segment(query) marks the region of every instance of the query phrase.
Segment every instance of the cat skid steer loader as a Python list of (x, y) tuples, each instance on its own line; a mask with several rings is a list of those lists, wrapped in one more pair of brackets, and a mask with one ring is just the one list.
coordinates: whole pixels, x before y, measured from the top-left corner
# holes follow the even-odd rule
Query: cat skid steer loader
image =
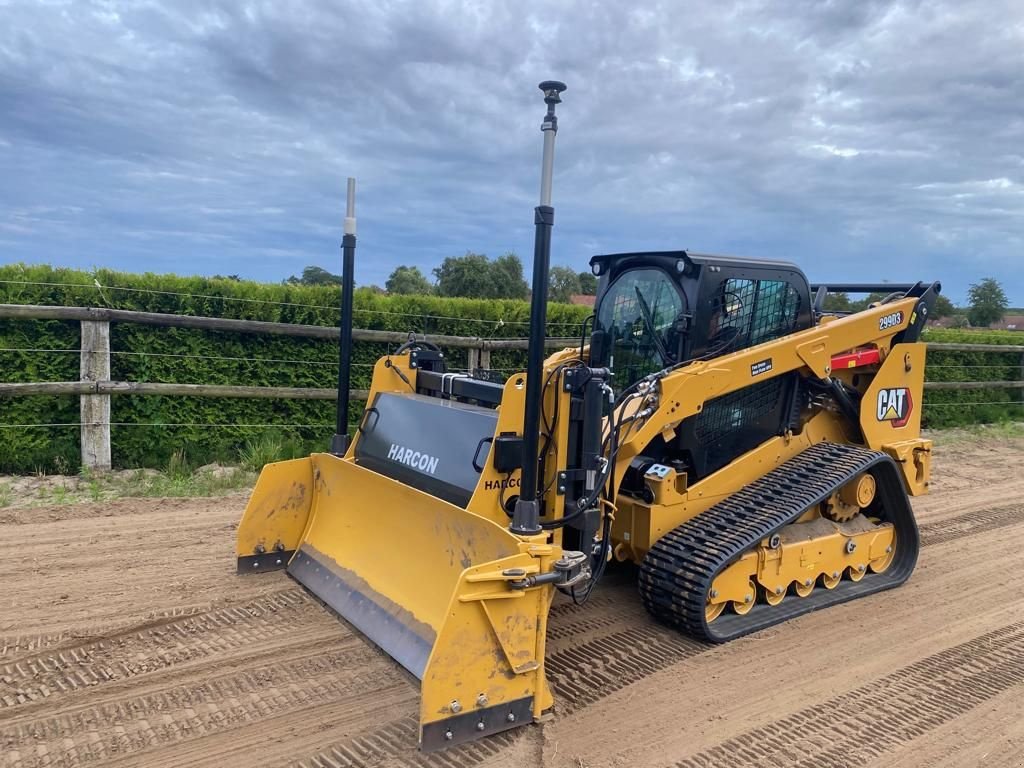
[[(920, 543), (908, 496), (927, 492), (932, 443), (919, 435), (925, 358), (921, 332), (940, 288), (939, 283), (811, 285), (790, 263), (695, 254), (684, 250), (595, 256), (590, 263), (600, 282), (594, 315), (584, 326), (581, 343), (544, 358), (556, 104), (565, 85), (545, 81), (544, 149), (540, 204), (535, 211), (536, 236), (527, 370), (499, 383), (447, 370), (443, 352), (428, 341), (411, 341), (375, 364), (366, 410), (353, 437), (347, 434), (355, 222), (351, 181), (345, 235), (337, 434), (329, 452), (266, 466), (237, 530), (239, 573), (286, 568), (288, 573), (421, 681), (420, 746), (429, 751), (532, 722), (554, 705), (544, 674), (547, 615), (556, 590), (578, 603), (586, 600), (611, 562), (638, 564), (639, 598), (655, 618), (712, 643), (725, 641), (811, 611), (900, 585), (912, 574)], [(841, 315), (822, 309), (828, 291), (887, 293), (865, 310)]]

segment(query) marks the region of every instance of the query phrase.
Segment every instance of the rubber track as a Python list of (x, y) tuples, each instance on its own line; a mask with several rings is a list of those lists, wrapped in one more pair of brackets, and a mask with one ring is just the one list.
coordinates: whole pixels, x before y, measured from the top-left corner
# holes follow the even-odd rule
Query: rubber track
[[(650, 550), (640, 569), (639, 588), (643, 604), (654, 617), (699, 639), (721, 643), (824, 607), (897, 586), (908, 578), (916, 563), (919, 546), (919, 535), (897, 465), (888, 455), (853, 445), (819, 443), (662, 537)], [(817, 588), (807, 598), (789, 598), (776, 607), (757, 603), (744, 617), (727, 611), (709, 625), (705, 618), (706, 596), (716, 576), (762, 540), (788, 524), (861, 473), (871, 470), (878, 488), (872, 514), (896, 526), (897, 553), (888, 570), (881, 574), (869, 574), (859, 582), (844, 580), (833, 590)]]
[(677, 768), (708, 768), (726, 765), (735, 768), (784, 764), (793, 768), (836, 768), (860, 765), (891, 756), (891, 751), (953, 720), (1012, 687), (1024, 684), (1024, 623), (1018, 621), (932, 655), (836, 697), (769, 724), (738, 735), (675, 764)]

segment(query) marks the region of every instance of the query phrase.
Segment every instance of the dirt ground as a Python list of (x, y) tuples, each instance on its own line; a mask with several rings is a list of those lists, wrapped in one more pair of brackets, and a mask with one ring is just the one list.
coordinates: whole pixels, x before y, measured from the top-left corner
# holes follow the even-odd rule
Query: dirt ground
[(905, 587), (816, 613), (720, 647), (698, 644), (650, 621), (640, 607), (630, 571), (615, 570), (583, 609), (558, 602), (552, 612), (546, 665), (558, 702), (553, 720), (429, 756), (415, 749), (417, 687), (407, 673), (330, 614), (283, 573), (241, 578), (234, 574), (233, 530), (245, 503), (244, 495), (208, 500), (139, 500), (4, 510), (0, 522), (0, 766), (15, 768), (58, 766), (317, 766), (650, 766), (1022, 766), (1024, 758), (1024, 440), (983, 439), (938, 446), (932, 495), (914, 502), (924, 544), (916, 573)]

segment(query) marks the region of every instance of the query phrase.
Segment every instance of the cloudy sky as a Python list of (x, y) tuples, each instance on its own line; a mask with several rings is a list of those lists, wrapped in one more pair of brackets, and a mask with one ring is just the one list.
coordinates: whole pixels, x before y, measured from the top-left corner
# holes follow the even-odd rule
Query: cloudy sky
[(967, 284), (987, 275), (1001, 279), (1013, 304), (1024, 305), (1024, 7), (1019, 0), (904, 2), (501, 2), (353, 0), (70, 2), (0, 0), (0, 260), (281, 280), (312, 263), (337, 271), (346, 176), (358, 178), (358, 282), (382, 284), (397, 264), (418, 264), (427, 272), (449, 254), (516, 251), (530, 263), (541, 145), (539, 80), (557, 77), (570, 85), (559, 111), (553, 262), (583, 269), (592, 253), (674, 248), (793, 259), (815, 280), (941, 279), (954, 302), (963, 302)]

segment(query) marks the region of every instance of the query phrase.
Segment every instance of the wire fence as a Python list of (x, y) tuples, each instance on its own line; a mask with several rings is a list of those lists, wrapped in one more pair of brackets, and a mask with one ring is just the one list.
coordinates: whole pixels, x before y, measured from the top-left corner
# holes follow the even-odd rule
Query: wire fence
[[(198, 441), (205, 439), (201, 433), (207, 429), (219, 436), (213, 439), (225, 443), (241, 440), (235, 433), (253, 429), (259, 435), (268, 430), (315, 430), (314, 439), (319, 433), (333, 429), (333, 410), (329, 407), (321, 409), (317, 406), (291, 408), (283, 401), (274, 400), (270, 406), (236, 408), (230, 409), (226, 406), (194, 405), (197, 400), (210, 395), (190, 392), (172, 392), (165, 397), (189, 396), (194, 404), (186, 408), (176, 403), (166, 411), (143, 404), (136, 406), (136, 400), (126, 401), (120, 415), (142, 416), (136, 420), (123, 419), (118, 421), (91, 421), (96, 416), (83, 410), (80, 419), (75, 419), (79, 414), (71, 402), (65, 399), (52, 401), (62, 403), (59, 407), (38, 407), (34, 405), (21, 410), (20, 417), (10, 419), (17, 423), (0, 423), (0, 433), (5, 441), (12, 442), (17, 430), (36, 430), (47, 436), (36, 439), (37, 446), (49, 445), (48, 441), (73, 443), (64, 430), (82, 429), (83, 433), (97, 426), (126, 430), (119, 439), (126, 442), (135, 439), (135, 445), (144, 444), (150, 439), (143, 429), (197, 430), (197, 434), (185, 437)], [(149, 314), (147, 319), (139, 316), (147, 313), (135, 313), (132, 319), (126, 320), (113, 317), (100, 321), (89, 320), (92, 326), (106, 325), (107, 340), (102, 351), (98, 353), (93, 346), (85, 350), (69, 346), (75, 339), (65, 328), (60, 334), (51, 337), (55, 344), (28, 344), (24, 346), (11, 345), (0, 347), (0, 361), (25, 359), (23, 371), (36, 370), (28, 359), (32, 355), (70, 356), (82, 356), (81, 363), (83, 373), (79, 378), (89, 381), (105, 380), (111, 377), (110, 358), (122, 357), (131, 360), (159, 359), (174, 360), (200, 360), (212, 363), (221, 363), (239, 366), (269, 366), (278, 365), (315, 368), (316, 375), (301, 376), (302, 381), (326, 381), (330, 371), (337, 371), (338, 361), (324, 358), (334, 349), (297, 347), (293, 351), (287, 347), (281, 348), (279, 354), (269, 356), (237, 354), (238, 351), (247, 352), (248, 341), (240, 347), (233, 342), (232, 354), (209, 354), (215, 350), (205, 349), (202, 354), (175, 351), (180, 348), (173, 344), (167, 352), (149, 351), (142, 349), (110, 349), (110, 324), (115, 322), (167, 324), (168, 315), (156, 313), (161, 318), (158, 322), (151, 319), (156, 315)], [(1024, 359), (1019, 367), (1015, 361), (1002, 364), (988, 362), (992, 357), (983, 357), (984, 362), (966, 362), (962, 364), (947, 362), (956, 358), (939, 358), (941, 363), (928, 363), (927, 370), (935, 373), (936, 391), (941, 385), (946, 391), (933, 398), (930, 393), (921, 405), (923, 413), (933, 413), (928, 422), (935, 424), (956, 424), (958, 416), (952, 409), (964, 411), (969, 419), (982, 420), (1007, 417), (1003, 415), (992, 416), (995, 411), (982, 411), (977, 409), (998, 409), (998, 414), (1006, 414), (1013, 419), (1024, 417), (1024, 402), (1018, 401), (1014, 393), (1004, 400), (993, 399), (1002, 396), (992, 391), (1001, 389), (1000, 384), (1008, 386), (1010, 380), (1017, 380), (1024, 375)], [(455, 349), (449, 360), (452, 364), (450, 370), (475, 372), (482, 367), (498, 377), (518, 372), (522, 368), (510, 366), (517, 358), (507, 356), (507, 351), (512, 351), (511, 339), (506, 338), (503, 344), (489, 347), (485, 344), (476, 345), (483, 339), (475, 337), (435, 337), (443, 338), (456, 347), (467, 347), (464, 355)], [(258, 303), (317, 308), (325, 308), (319, 305), (288, 302), (279, 302), (263, 299), (251, 299), (136, 288), (123, 288), (127, 291), (224, 300), (234, 300)], [(258, 395), (265, 398), (264, 403), (270, 402), (268, 398), (290, 398), (305, 397), (308, 392), (270, 393), (270, 389), (262, 380), (259, 387), (234, 387), (238, 389), (258, 390), (258, 392), (231, 395), (241, 399)], [(138, 377), (151, 376), (156, 378), (167, 377), (173, 381), (179, 374), (180, 366), (152, 364), (144, 374), (140, 365)], [(86, 360), (97, 353), (107, 355), (107, 369), (97, 378), (84, 375)], [(207, 381), (244, 379), (256, 373), (251, 369), (237, 367), (233, 377), (211, 365), (207, 370), (211, 374)], [(55, 361), (49, 366), (50, 375), (65, 376), (65, 369), (77, 378), (78, 371), (70, 372), (70, 362)], [(495, 321), (425, 314), (405, 316), (443, 320), (470, 320), (487, 323)], [(390, 332), (364, 341), (369, 345), (392, 343), (396, 334)], [(998, 345), (991, 345), (991, 349), (980, 351), (985, 355), (1005, 352), (1020, 355), (1021, 346), (1003, 349)], [(114, 371), (115, 375), (132, 378), (132, 364), (126, 361), (119, 364)], [(365, 377), (368, 370), (373, 369), (375, 362), (353, 362), (350, 367), (360, 370), (359, 377)], [(20, 283), (26, 285), (51, 285), (67, 288), (67, 284), (1, 280), (0, 283)], [(193, 323), (197, 320), (210, 324), (224, 320), (191, 317), (185, 318), (178, 317), (176, 321)], [(250, 326), (244, 321), (230, 321), (244, 327), (243, 333), (258, 333), (267, 331), (250, 331), (246, 329), (269, 325), (257, 322)], [(85, 331), (87, 317), (82, 317), (81, 343), (87, 346)], [(227, 390), (232, 386), (204, 385), (205, 390)], [(86, 398), (102, 394), (98, 392), (91, 394), (78, 391), (69, 394)], [(83, 289), (102, 290), (122, 289), (119, 287), (92, 287), (82, 284)], [(958, 345), (968, 352), (979, 352), (978, 345)], [(295, 328), (283, 324), (285, 331), (275, 329), (274, 333), (291, 334)], [(501, 365), (493, 368), (490, 364), (492, 350)], [(944, 353), (957, 346), (948, 344), (935, 351)], [(960, 400), (969, 392), (974, 392), (975, 400)], [(308, 351), (318, 359), (304, 359), (300, 357)], [(1004, 382), (981, 381), (998, 377), (1003, 378)], [(165, 413), (169, 418), (168, 422), (157, 420)], [(382, 336), (393, 340), (385, 342), (376, 341)], [(194, 416), (209, 417), (209, 421), (189, 417)], [(308, 382), (305, 387), (294, 387), (291, 389), (311, 389)], [(330, 397), (329, 393), (322, 392), (316, 397)], [(290, 369), (282, 369), (282, 376), (288, 375)], [(324, 416), (324, 421), (316, 422), (322, 412)], [(238, 421), (229, 421), (232, 416), (239, 417)], [(260, 377), (273, 379), (277, 374)], [(954, 377), (961, 381), (943, 381)], [(213, 393), (221, 397), (226, 396), (221, 392)], [(48, 393), (35, 396), (52, 397)], [(281, 417), (281, 421), (274, 421), (274, 416)], [(115, 393), (121, 395), (130, 391), (127, 386), (124, 393)], [(993, 374), (992, 370), (1007, 372)], [(525, 326), (526, 322), (512, 321)], [(959, 398), (948, 402), (948, 397)], [(275, 349), (263, 347), (266, 352)], [(109, 446), (109, 429), (106, 440)], [(218, 343), (219, 337), (211, 337)], [(382, 312), (382, 314), (395, 314), (399, 313)], [(15, 344), (21, 339), (14, 337)], [(522, 355), (518, 350), (513, 355)], [(977, 378), (979, 381), (964, 381)], [(148, 394), (163, 394), (152, 391)], [(113, 339), (122, 338), (114, 334)], [(378, 310), (364, 310), (372, 313)], [(237, 332), (233, 327), (229, 332)], [(956, 372), (964, 372), (959, 377)], [(1024, 389), (1020, 396), (1024, 399)], [(36, 421), (35, 416), (41, 417)]]
[[(16, 285), (70, 289), (74, 290), (81, 289), (96, 293), (102, 298), (103, 291), (115, 291), (149, 295), (155, 295), (195, 299), (308, 309), (329, 310), (337, 312), (340, 318), (340, 304), (315, 304), (209, 294), (201, 294), (121, 286), (105, 286), (95, 282), (94, 284), (12, 280), (0, 280), (0, 285)], [(467, 322), (500, 327), (506, 325), (529, 327), (529, 320), (492, 319), (418, 313), (395, 312), (387, 310), (361, 308), (355, 307), (353, 313), (433, 320)], [(579, 328), (580, 322), (548, 322), (548, 327)]]
[(1009, 408), (1024, 408), (1024, 403), (1009, 401), (973, 401), (942, 403), (930, 403), (925, 401), (923, 408), (940, 408), (953, 407), (962, 408), (976, 406), (1003, 406)]
[[(112, 427), (133, 427), (156, 428), (164, 427), (179, 428), (252, 429), (276, 429), (291, 428), (314, 429), (329, 429), (334, 427), (334, 421), (327, 421), (320, 423), (218, 423), (196, 422), (107, 422)], [(7, 424), (0, 423), (0, 429), (72, 428), (80, 428), (84, 426), (97, 426), (95, 422), (80, 422), (71, 422)], [(942, 408), (953, 407), (962, 408), (976, 406), (1001, 406), (1013, 409), (1024, 409), (1024, 404), (1006, 401), (970, 402), (944, 403), (924, 403), (924, 408)]]
[[(254, 357), (227, 356), (192, 354), (158, 353), (137, 351), (111, 350), (110, 355), (183, 359), (199, 359), (213, 361), (220, 361), (266, 363), (283, 363), (322, 366), (338, 368), (338, 361), (321, 361), (298, 359)], [(27, 348), (0, 348), (0, 353), (47, 353), (80, 355), (81, 349), (75, 349)], [(350, 367), (371, 368), (375, 365), (371, 363), (355, 363), (350, 363)]]
[[(233, 356), (165, 353), (119, 350), (110, 350), (110, 356), (143, 357), (253, 363), (277, 363), (316, 366), (337, 369), (338, 361), (322, 361), (303, 359)], [(0, 353), (28, 354), (30, 353), (80, 355), (82, 351), (77, 348), (71, 349), (23, 347), (17, 348), (0, 348)], [(494, 372), (511, 374), (519, 372), (522, 368), (510, 367), (498, 367), (490, 366), (486, 370)], [(376, 363), (349, 362), (351, 368), (372, 369)], [(458, 372), (473, 372), (468, 368), (461, 368)]]
[[(196, 422), (122, 422), (112, 421), (105, 423), (112, 427), (148, 427), (229, 428), (321, 428), (333, 426), (333, 421), (329, 422), (310, 424), (284, 423), (218, 423)], [(7, 428), (50, 428), (96, 426), (99, 422), (64, 422), (29, 424), (0, 424), (0, 429)]]

